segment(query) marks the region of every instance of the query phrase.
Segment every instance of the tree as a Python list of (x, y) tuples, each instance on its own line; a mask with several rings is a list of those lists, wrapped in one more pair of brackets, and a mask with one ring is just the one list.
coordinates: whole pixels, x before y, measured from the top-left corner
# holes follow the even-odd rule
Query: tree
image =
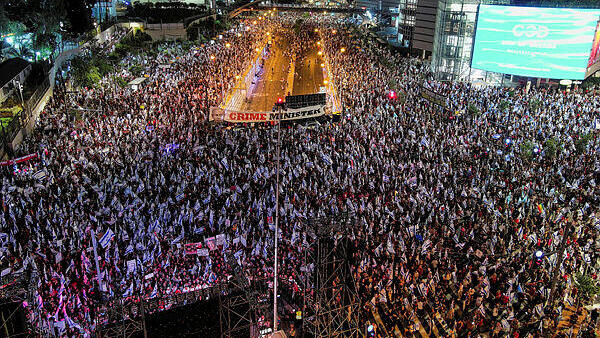
[(544, 147), (546, 156), (551, 160), (555, 160), (554, 159), (560, 151), (562, 147), (559, 141), (555, 138), (551, 138), (545, 141)]
[(584, 299), (582, 299), (585, 304), (591, 301), (595, 295), (600, 294), (600, 287), (597, 282), (587, 275), (578, 272), (575, 276), (575, 283), (579, 292), (579, 295)]
[(587, 150), (587, 146), (589, 142), (592, 138), (592, 134), (587, 134), (583, 135), (579, 135), (581, 136), (574, 142), (575, 148), (577, 154), (582, 154)]
[(528, 161), (532, 159), (533, 157), (533, 150), (534, 146), (532, 142), (530, 141), (526, 141), (520, 144), (520, 154), (522, 158)]
[(468, 113), (473, 116), (478, 116), (480, 114), (480, 110), (479, 109), (476, 105), (471, 103), (468, 107)]

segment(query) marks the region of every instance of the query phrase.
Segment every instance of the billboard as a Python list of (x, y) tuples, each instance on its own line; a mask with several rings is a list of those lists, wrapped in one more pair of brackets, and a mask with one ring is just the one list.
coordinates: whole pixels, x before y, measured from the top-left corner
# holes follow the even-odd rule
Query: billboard
[(479, 9), (473, 48), (472, 64), (473, 68), (502, 73), (544, 78), (581, 80), (585, 78), (598, 21), (600, 17), (600, 9), (582, 9), (527, 7), (491, 5), (480, 5)]
[(597, 24), (591, 51), (586, 71), (586, 77), (594, 73), (600, 69), (600, 62), (599, 64), (600, 58), (600, 19)]

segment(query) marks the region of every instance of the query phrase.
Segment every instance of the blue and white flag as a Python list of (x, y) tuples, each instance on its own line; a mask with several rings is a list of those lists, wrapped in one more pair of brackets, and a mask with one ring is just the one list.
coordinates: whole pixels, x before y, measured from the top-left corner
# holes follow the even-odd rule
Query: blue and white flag
[(133, 281), (123, 295), (123, 297), (128, 297), (132, 295), (133, 293)]
[(157, 295), (157, 284), (155, 284), (155, 285), (152, 292), (151, 293), (149, 298), (155, 298)]
[(228, 170), (229, 170), (229, 167), (228, 162), (226, 158), (223, 158), (221, 161), (221, 165), (222, 163), (224, 167)]
[(100, 237), (99, 244), (103, 247), (101, 248), (106, 248), (109, 244), (112, 239), (115, 235), (113, 231), (110, 229), (108, 229), (101, 238)]

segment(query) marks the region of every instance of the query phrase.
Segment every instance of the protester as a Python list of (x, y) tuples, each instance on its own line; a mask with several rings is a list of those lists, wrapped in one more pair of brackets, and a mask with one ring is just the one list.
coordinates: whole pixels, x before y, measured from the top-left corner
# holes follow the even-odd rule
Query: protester
[[(343, 121), (309, 129), (292, 126), (282, 128), (279, 261), (282, 287), (298, 299), (305, 293), (301, 273), (312, 268), (304, 265), (307, 219), (349, 212), (354, 219), (352, 268), (366, 312), (373, 306), (408, 310), (385, 312), (386, 324), (406, 329), (420, 325), (464, 336), (480, 333), (530, 333), (544, 331), (542, 318), (556, 320), (565, 304), (574, 301), (571, 285), (577, 272), (597, 273), (599, 253), (598, 218), (600, 167), (597, 134), (600, 103), (597, 96), (580, 91), (566, 93), (550, 89), (513, 90), (456, 83), (439, 83), (432, 79), (427, 66), (416, 60), (403, 58), (372, 42), (358, 40), (349, 34), (350, 27), (338, 19), (316, 17), (308, 20), (303, 29), (319, 29), (332, 80), (341, 101)], [(141, 65), (147, 77), (138, 90), (117, 85), (114, 75), (103, 78), (100, 88), (81, 88), (68, 96), (60, 85), (38, 121), (36, 131), (23, 142), (16, 155), (37, 154), (37, 158), (2, 168), (2, 275), (34, 268), (40, 276), (34, 304), (29, 304), (31, 323), (68, 335), (90, 335), (101, 323), (96, 308), (108, 300), (150, 298), (212, 286), (231, 278), (233, 271), (223, 252), (233, 252), (249, 279), (272, 278), (275, 206), (275, 136), (272, 126), (232, 129), (206, 122), (210, 107), (220, 105), (266, 41), (266, 32), (292, 29), (295, 18), (246, 19), (208, 44), (186, 50), (180, 43), (165, 44), (157, 54), (130, 55), (118, 63), (116, 75), (132, 80), (131, 65)], [(445, 110), (420, 97), (420, 85), (447, 97)], [(555, 265), (559, 263), (556, 299), (564, 300), (558, 308), (548, 305)], [(195, 254), (185, 254), (185, 243), (200, 243)], [(305, 47), (306, 33), (290, 55)]]

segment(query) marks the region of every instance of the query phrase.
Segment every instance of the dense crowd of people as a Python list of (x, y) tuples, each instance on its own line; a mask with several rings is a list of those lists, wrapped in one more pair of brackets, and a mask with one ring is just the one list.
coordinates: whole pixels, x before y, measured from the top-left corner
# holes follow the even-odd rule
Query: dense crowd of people
[[(598, 204), (600, 171), (597, 134), (600, 104), (597, 96), (580, 91), (564, 92), (552, 89), (513, 89), (435, 82), (426, 64), (394, 54), (369, 40), (355, 37), (358, 32), (338, 19), (322, 18), (302, 27), (319, 29), (323, 51), (330, 65), (330, 78), (341, 100), (343, 121), (309, 129), (296, 126), (282, 127), (279, 264), (280, 283), (297, 298), (306, 291), (301, 272), (310, 270), (302, 258), (308, 240), (304, 227), (307, 220), (347, 212), (352, 215), (352, 270), (366, 313), (377, 307), (393, 310), (381, 311), (387, 325), (405, 330), (445, 330), (444, 335), (468, 336), (485, 332), (497, 337), (508, 333), (535, 334), (549, 330), (567, 304), (574, 304), (581, 298), (573, 286), (577, 272), (596, 278), (600, 248)], [(105, 76), (99, 88), (80, 88), (71, 94), (60, 84), (39, 120), (35, 132), (23, 142), (16, 157), (35, 153), (30, 160), (2, 168), (2, 276), (34, 269), (39, 277), (34, 303), (27, 304), (32, 324), (64, 336), (90, 335), (101, 323), (97, 307), (109, 300), (151, 298), (208, 287), (230, 279), (233, 271), (223, 252), (231, 252), (250, 279), (272, 278), (275, 208), (275, 130), (271, 125), (233, 129), (206, 122), (210, 107), (219, 105), (266, 41), (266, 33), (293, 27), (294, 19), (283, 17), (245, 20), (206, 45), (189, 48), (173, 43), (162, 46), (156, 54), (138, 53), (119, 62), (117, 75), (132, 80), (131, 65), (142, 65), (145, 80), (137, 90), (117, 85), (114, 76)], [(447, 97), (445, 108), (421, 98), (422, 86)], [(557, 274), (555, 297), (559, 306), (548, 301)]]

